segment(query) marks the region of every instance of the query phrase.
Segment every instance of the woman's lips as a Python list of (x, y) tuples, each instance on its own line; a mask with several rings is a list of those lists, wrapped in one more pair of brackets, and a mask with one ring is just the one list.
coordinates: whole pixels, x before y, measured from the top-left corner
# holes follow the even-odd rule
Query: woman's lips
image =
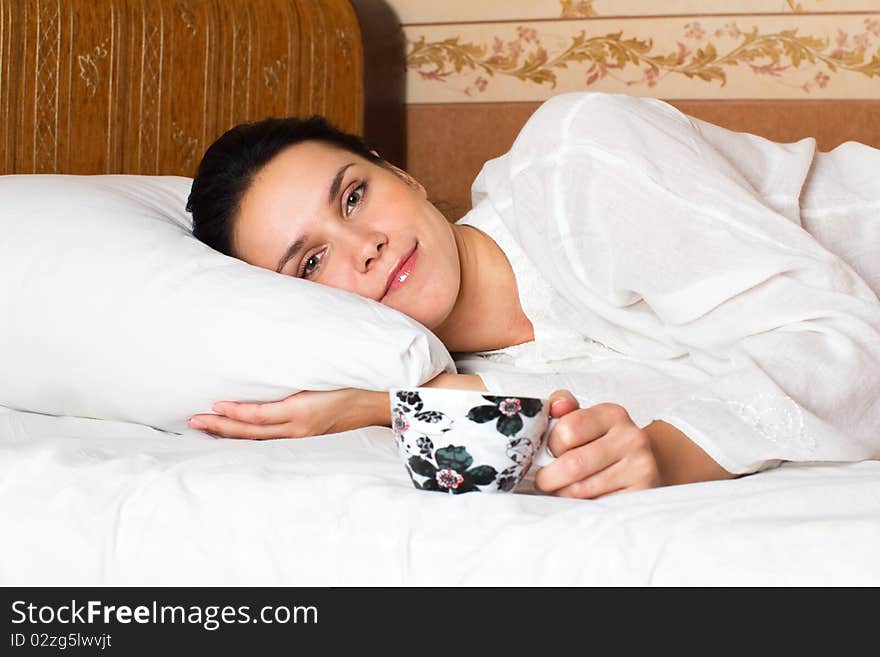
[(418, 257), (417, 244), (410, 255), (404, 260), (396, 271), (391, 276), (385, 293), (382, 298), (384, 299), (389, 294), (403, 285), (410, 279)]

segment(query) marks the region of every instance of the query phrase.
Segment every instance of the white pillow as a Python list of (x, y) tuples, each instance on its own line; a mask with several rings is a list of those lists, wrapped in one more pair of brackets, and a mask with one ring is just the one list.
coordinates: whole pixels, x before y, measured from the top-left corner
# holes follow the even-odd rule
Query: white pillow
[(456, 372), (450, 353), (433, 333), (404, 314), (356, 294), (261, 269), (215, 252), (191, 236), (191, 220), (184, 210), (192, 180), (182, 177), (136, 176), (0, 175), (0, 405), (33, 412), (129, 421), (181, 432), (192, 414), (210, 411), (215, 400), (276, 400), (299, 391), (353, 387), (378, 390), (420, 384), (442, 372)]

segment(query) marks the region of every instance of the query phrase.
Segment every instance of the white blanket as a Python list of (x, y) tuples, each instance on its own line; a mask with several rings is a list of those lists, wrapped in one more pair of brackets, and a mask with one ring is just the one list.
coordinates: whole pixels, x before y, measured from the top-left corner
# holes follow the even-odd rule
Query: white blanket
[(415, 490), (396, 454), (391, 429), (378, 427), (307, 439), (257, 442), (215, 439), (193, 432), (177, 436), (126, 423), (35, 415), (0, 408), (0, 585), (19, 585), (290, 585), (294, 586), (491, 585), (880, 585), (880, 462), (790, 465), (738, 479), (622, 494), (595, 501), (567, 500), (524, 491), (505, 495), (472, 494), (453, 496)]
[[(474, 225), (494, 239), (512, 264), (523, 310), (534, 325), (536, 360), (550, 371), (570, 372), (574, 357), (621, 359), (611, 367), (587, 368), (573, 392), (625, 405), (629, 412), (675, 425), (728, 472), (748, 473), (774, 466), (778, 461), (855, 461), (880, 458), (880, 309), (872, 283), (880, 292), (880, 150), (851, 142), (817, 155), (813, 138), (785, 145), (697, 121), (659, 100), (586, 92), (553, 96), (531, 116), (508, 153), (485, 164), (473, 186), (474, 209), (457, 223)], [(544, 397), (561, 383), (545, 376), (535, 385), (513, 372), (483, 378), (490, 390), (530, 390)]]

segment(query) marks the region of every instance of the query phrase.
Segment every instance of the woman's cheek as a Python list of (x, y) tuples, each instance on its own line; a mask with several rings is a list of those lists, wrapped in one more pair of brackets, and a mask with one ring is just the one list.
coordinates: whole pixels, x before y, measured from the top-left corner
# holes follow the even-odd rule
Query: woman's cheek
[(443, 322), (452, 312), (458, 293), (458, 278), (449, 275), (430, 277), (430, 288), (421, 291), (416, 300), (418, 304), (418, 311), (410, 316), (432, 330)]

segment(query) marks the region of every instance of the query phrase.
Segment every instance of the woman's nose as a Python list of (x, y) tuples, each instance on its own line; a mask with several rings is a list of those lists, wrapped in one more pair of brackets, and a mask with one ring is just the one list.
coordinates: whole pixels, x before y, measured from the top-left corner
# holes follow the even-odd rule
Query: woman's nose
[(363, 239), (360, 249), (360, 255), (359, 260), (364, 271), (368, 270), (381, 256), (387, 244), (387, 238), (383, 235), (374, 232)]

